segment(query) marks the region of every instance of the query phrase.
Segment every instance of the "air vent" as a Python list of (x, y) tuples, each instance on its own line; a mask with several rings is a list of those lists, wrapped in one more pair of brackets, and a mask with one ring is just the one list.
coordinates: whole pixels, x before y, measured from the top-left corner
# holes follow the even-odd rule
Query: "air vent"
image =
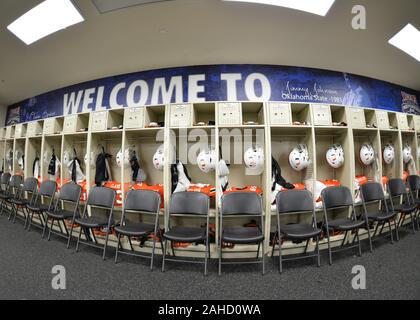
[(92, 0), (93, 3), (101, 14), (109, 12), (134, 6), (143, 5), (152, 3), (161, 2), (174, 1), (172, 0)]

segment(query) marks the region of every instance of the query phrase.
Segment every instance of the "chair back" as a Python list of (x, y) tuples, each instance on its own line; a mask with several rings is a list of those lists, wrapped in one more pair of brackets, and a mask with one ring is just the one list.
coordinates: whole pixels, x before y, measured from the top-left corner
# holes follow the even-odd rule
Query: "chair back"
[(169, 211), (170, 215), (182, 214), (199, 215), (204, 216), (208, 215), (209, 209), (209, 198), (206, 194), (199, 192), (181, 192), (173, 193), (170, 200), (170, 206)]

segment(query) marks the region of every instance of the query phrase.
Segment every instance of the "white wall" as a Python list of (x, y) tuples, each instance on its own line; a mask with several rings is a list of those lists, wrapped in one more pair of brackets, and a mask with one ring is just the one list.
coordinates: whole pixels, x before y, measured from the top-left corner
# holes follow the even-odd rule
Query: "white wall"
[(3, 127), (5, 125), (5, 121), (7, 110), (7, 106), (0, 104), (0, 127)]

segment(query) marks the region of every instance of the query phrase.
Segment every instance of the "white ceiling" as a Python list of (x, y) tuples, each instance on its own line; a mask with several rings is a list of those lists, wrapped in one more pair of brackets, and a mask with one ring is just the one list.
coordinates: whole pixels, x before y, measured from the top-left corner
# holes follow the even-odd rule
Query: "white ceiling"
[[(157, 68), (190, 65), (236, 63), (249, 63), (303, 66), (349, 72), (388, 81), (415, 89), (420, 90), (420, 63), (387, 43), (390, 38), (409, 22), (420, 29), (420, 0), (337, 0), (326, 18), (278, 7), (224, 2), (217, 0), (179, 0), (155, 3), (100, 14), (90, 0), (74, 0), (86, 21), (27, 46), (6, 29), (8, 24), (42, 0), (0, 0), (0, 104), (11, 104), (32, 96), (69, 85), (102, 77)], [(367, 10), (367, 30), (356, 31), (351, 28), (351, 9), (354, 4), (364, 4)]]

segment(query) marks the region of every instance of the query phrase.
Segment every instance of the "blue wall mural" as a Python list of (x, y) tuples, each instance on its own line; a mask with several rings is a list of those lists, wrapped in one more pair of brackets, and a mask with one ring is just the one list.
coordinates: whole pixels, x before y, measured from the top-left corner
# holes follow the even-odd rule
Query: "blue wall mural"
[(125, 74), (91, 81), (52, 91), (23, 101), (8, 107), (6, 125), (51, 117), (98, 110), (147, 105), (187, 102), (222, 101), (281, 101), (338, 104), (361, 107), (366, 107), (420, 114), (419, 100), (420, 92), (382, 81), (351, 74), (310, 68), (267, 65), (208, 65), (200, 66), (170, 68)]

